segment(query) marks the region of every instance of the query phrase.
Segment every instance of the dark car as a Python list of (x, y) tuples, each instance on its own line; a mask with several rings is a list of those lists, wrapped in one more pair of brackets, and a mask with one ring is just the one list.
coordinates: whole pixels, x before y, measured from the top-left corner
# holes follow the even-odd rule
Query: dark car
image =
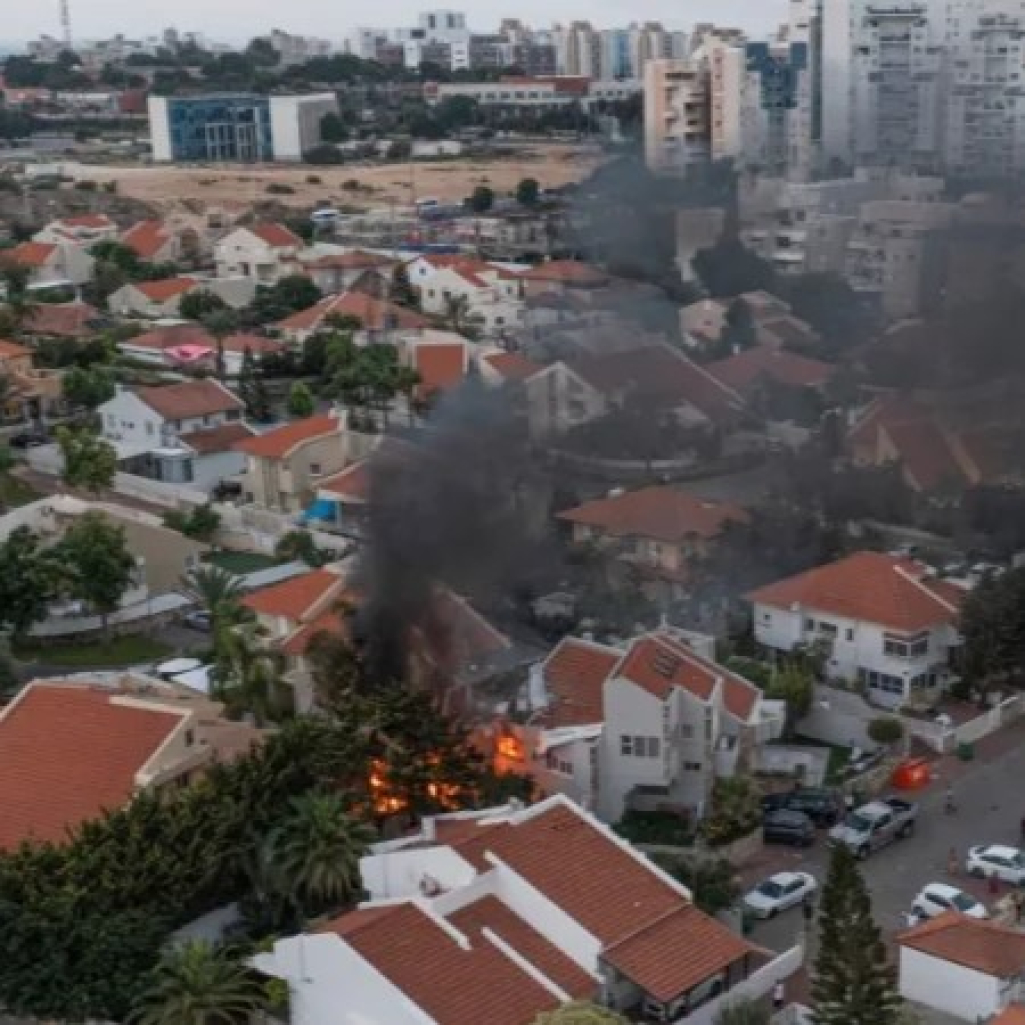
[(842, 802), (834, 791), (824, 788), (799, 788), (788, 792), (770, 795), (764, 798), (762, 806), (765, 813), (781, 810), (801, 812), (808, 816), (817, 827), (832, 827), (842, 818), (843, 808)]
[(241, 498), (243, 494), (243, 488), (241, 482), (221, 480), (213, 489), (212, 495), (215, 500), (222, 501), (230, 499)]
[(32, 432), (22, 432), (12, 436), (9, 440), (9, 445), (14, 448), (18, 448), (22, 449), (42, 446), (48, 444), (48, 438), (43, 434)]
[(767, 813), (763, 821), (763, 842), (790, 844), (796, 846), (811, 846), (815, 839), (815, 828), (810, 818), (802, 812), (781, 809)]

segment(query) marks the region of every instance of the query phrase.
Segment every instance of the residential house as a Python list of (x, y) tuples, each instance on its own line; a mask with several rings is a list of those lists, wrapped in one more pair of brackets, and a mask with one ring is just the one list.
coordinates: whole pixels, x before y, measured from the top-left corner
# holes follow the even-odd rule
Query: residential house
[(12, 342), (0, 339), (0, 378), (6, 383), (6, 390), (0, 401), (0, 411), (4, 419), (18, 422), (27, 421), (41, 421), (63, 410), (62, 371), (34, 368), (32, 350)]
[(899, 954), (899, 990), (901, 997), (970, 1023), (986, 1021), (1001, 1025), (1025, 1020), (1025, 1011), (1018, 1002), (1025, 1001), (1025, 935), (1020, 930), (991, 921), (974, 919), (952, 911), (900, 933), (897, 938)]
[(123, 286), (108, 297), (108, 308), (114, 313), (126, 316), (134, 315), (153, 319), (174, 318), (179, 315), (180, 303), (184, 296), (200, 291), (209, 292), (221, 299), (230, 307), (239, 309), (250, 304), (256, 295), (256, 282), (252, 279), (242, 277), (226, 278), (208, 278), (191, 275), (153, 281), (131, 282)]
[(324, 511), (320, 521), (324, 528), (342, 534), (355, 540), (362, 540), (366, 534), (369, 513), (368, 509), (371, 474), (371, 463), (369, 457), (353, 463), (339, 473), (320, 481), (317, 490), (317, 501)]
[(136, 223), (122, 234), (120, 240), (121, 244), (132, 250), (139, 259), (147, 263), (175, 263), (187, 258), (193, 258), (199, 253), (200, 243), (198, 234), (193, 229), (179, 229), (164, 221), (158, 220), (143, 220)]
[(523, 300), (524, 286), (519, 273), (512, 272), (499, 265), (488, 264), (483, 261), (464, 258), (450, 261), (446, 265), (439, 268), (418, 289), (421, 307), (425, 313), (447, 317), (451, 316), (457, 303), (463, 307), (462, 318), (467, 326), (472, 326), (485, 337), (492, 338), (508, 335), (522, 326), (526, 314)]
[(327, 296), (308, 309), (294, 314), (277, 323), (274, 328), (293, 343), (301, 343), (314, 334), (329, 327), (329, 319), (333, 317), (351, 317), (362, 325), (353, 335), (357, 345), (367, 345), (381, 342), (400, 345), (405, 341), (418, 338), (421, 332), (430, 325), (428, 319), (413, 311), (385, 300), (378, 299), (364, 292), (350, 291), (337, 295)]
[(34, 681), (26, 686), (0, 712), (0, 800), (5, 812), (0, 818), (0, 849), (13, 850), (24, 841), (63, 843), (71, 831), (129, 803), (138, 791), (177, 787), (202, 774), (209, 765), (244, 754), (262, 738), (259, 730), (221, 718), (221, 706), (171, 685), (145, 677), (126, 675), (119, 678)]
[(215, 371), (219, 350), (223, 359), (223, 369), (226, 376), (235, 377), (241, 372), (247, 350), (257, 362), (263, 357), (283, 355), (288, 349), (287, 344), (282, 341), (248, 333), (235, 333), (218, 340), (198, 324), (182, 322), (134, 336), (118, 343), (119, 350), (127, 356), (156, 365), (191, 371)]
[(29, 287), (36, 289), (85, 284), (91, 279), (95, 262), (94, 258), (80, 246), (71, 242), (54, 243), (31, 241), (22, 243), (0, 253), (0, 263), (9, 263), (29, 271)]
[(558, 361), (541, 369), (524, 381), (528, 422), (531, 435), (538, 438), (559, 434), (600, 417), (607, 409), (603, 395), (584, 377), (564, 362)]
[(479, 356), (477, 360), (477, 366), (485, 383), (495, 386), (510, 385), (521, 385), (544, 368), (540, 365), (519, 352), (510, 352), (495, 350)]
[(703, 499), (672, 486), (650, 486), (634, 491), (614, 491), (607, 496), (559, 513), (556, 518), (571, 525), (573, 541), (579, 544), (590, 542), (615, 553), (617, 558), (638, 569), (671, 599), (685, 595), (695, 564), (707, 555), (709, 548), (729, 524), (747, 522), (748, 514), (738, 506)]
[(416, 390), (416, 400), (420, 402), (431, 402), (463, 383), (471, 364), (470, 344), (456, 335), (454, 341), (419, 340), (406, 347), (412, 368), (418, 373), (420, 380)]
[(828, 383), (835, 371), (835, 366), (784, 349), (763, 345), (758, 345), (707, 365), (708, 372), (725, 386), (736, 392), (749, 402), (767, 387), (820, 390)]
[(604, 821), (617, 822), (627, 810), (669, 809), (698, 820), (706, 812), (715, 780), (751, 768), (762, 745), (782, 734), (786, 709), (781, 702), (765, 700), (753, 684), (715, 662), (712, 638), (663, 627), (618, 646), (567, 636), (533, 672), (524, 702), (526, 714), (498, 720), (493, 730), (496, 768), (529, 774), (544, 793), (563, 793), (595, 811)]
[(553, 293), (559, 295), (568, 295), (578, 292), (585, 292), (606, 287), (612, 279), (607, 273), (596, 267), (576, 260), (550, 260), (537, 265), (521, 275), (520, 280), (525, 284), (525, 294), (532, 297), (546, 293)]
[(332, 411), (293, 422), (239, 442), (235, 448), (246, 456), (246, 464), (243, 479), (246, 500), (266, 509), (287, 514), (298, 514), (310, 506), (322, 481), (343, 469), (351, 459), (351, 443), (345, 417), (337, 409)]
[(103, 326), (104, 316), (92, 306), (83, 302), (76, 301), (67, 303), (38, 303), (24, 322), (23, 329), (26, 333), (38, 338), (59, 338), (79, 340), (88, 338), (96, 334)]
[(297, 257), (304, 245), (304, 241), (283, 225), (272, 222), (259, 222), (250, 226), (237, 227), (216, 244), (214, 255), (218, 277), (247, 277), (263, 285), (270, 285), (298, 270)]
[(277, 941), (271, 951), (254, 959), (258, 970), (288, 982), (294, 1025), (350, 1021), (370, 1025), (532, 1025), (539, 1015), (573, 999), (591, 999), (648, 1020), (686, 1022), (691, 1013), (704, 1006), (706, 1021), (734, 990), (759, 998), (800, 963), (797, 951), (775, 958), (695, 908), (688, 890), (567, 798), (556, 796), (527, 808), (511, 807), (427, 818), (417, 835), (376, 846), (361, 862), (362, 883), (371, 900), (306, 934)]
[(100, 242), (117, 240), (119, 233), (118, 225), (105, 214), (84, 214), (66, 217), (51, 222), (33, 236), (33, 241), (49, 244), (63, 244), (70, 243), (86, 249)]
[(200, 489), (209, 489), (224, 479), (238, 476), (246, 467), (245, 456), (234, 449), (234, 444), (255, 433), (243, 421), (243, 403), (227, 388), (210, 378), (183, 383), (141, 388), (131, 391), (123, 389), (96, 410), (102, 423), (102, 437), (117, 449), (120, 471), (169, 484), (188, 484)]
[(387, 298), (390, 291), (395, 268), (399, 265), (397, 261), (389, 257), (367, 251), (357, 250), (320, 255), (315, 248), (309, 255), (301, 254), (300, 259), (304, 273), (308, 274), (321, 292), (327, 295), (351, 291), (362, 291), (382, 299)]
[(864, 550), (759, 589), (746, 596), (753, 609), (755, 640), (772, 651), (783, 652), (820, 647), (825, 651), (827, 676), (861, 684), (870, 700), (889, 709), (909, 703), (932, 703), (952, 676), (951, 658), (961, 642), (957, 628), (959, 609), (967, 591), (961, 587), (934, 574), (927, 566), (909, 559)]

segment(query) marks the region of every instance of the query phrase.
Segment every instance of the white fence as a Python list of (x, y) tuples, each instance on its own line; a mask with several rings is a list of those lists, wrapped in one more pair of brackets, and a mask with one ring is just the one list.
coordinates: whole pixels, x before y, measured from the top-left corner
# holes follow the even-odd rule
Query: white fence
[(218, 504), (215, 508), (222, 518), (217, 541), (226, 547), (241, 548), (265, 554), (273, 554), (278, 541), (286, 534), (297, 529), (307, 529), (317, 547), (340, 555), (349, 551), (353, 544), (351, 539), (337, 535), (301, 527), (293, 517), (267, 510), (255, 505), (238, 506), (227, 504)]
[(902, 720), (909, 735), (916, 737), (939, 753), (949, 753), (956, 750), (959, 745), (974, 743), (993, 733), (1025, 714), (1025, 702), (1022, 695), (1017, 694), (1004, 699), (975, 718), (956, 726), (946, 726), (934, 720), (924, 720), (904, 716)]
[(745, 980), (721, 996), (677, 1020), (680, 1025), (713, 1025), (721, 1011), (732, 1003), (742, 999), (758, 1000), (772, 992), (776, 984), (794, 974), (802, 965), (804, 953), (803, 948), (798, 945), (791, 948), (771, 961)]

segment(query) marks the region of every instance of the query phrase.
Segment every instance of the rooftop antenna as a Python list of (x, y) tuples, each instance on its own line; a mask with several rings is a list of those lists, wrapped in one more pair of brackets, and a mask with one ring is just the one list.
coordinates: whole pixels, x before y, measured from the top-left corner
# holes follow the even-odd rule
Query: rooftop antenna
[(60, 0), (60, 17), (63, 39), (66, 49), (73, 50), (69, 0)]

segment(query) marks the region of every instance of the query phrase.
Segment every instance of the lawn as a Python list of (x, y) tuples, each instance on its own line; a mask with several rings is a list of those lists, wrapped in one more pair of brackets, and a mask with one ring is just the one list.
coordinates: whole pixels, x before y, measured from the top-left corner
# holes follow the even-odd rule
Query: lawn
[(163, 643), (148, 637), (136, 635), (127, 635), (119, 637), (112, 637), (109, 641), (78, 645), (58, 644), (51, 643), (40, 647), (29, 645), (17, 647), (14, 652), (15, 657), (26, 662), (40, 662), (58, 666), (79, 667), (115, 667), (162, 660), (175, 650)]
[(210, 563), (236, 575), (242, 575), (266, 569), (278, 564), (273, 557), (258, 553), (225, 551), (211, 553), (206, 559)]
[(794, 742), (803, 746), (828, 748), (828, 758), (825, 782), (825, 786), (835, 786), (843, 781), (846, 769), (851, 758), (852, 748), (839, 745), (830, 745), (818, 740), (801, 736), (794, 736)]
[(28, 504), (43, 496), (24, 481), (9, 475), (0, 477), (0, 507), (14, 508)]

